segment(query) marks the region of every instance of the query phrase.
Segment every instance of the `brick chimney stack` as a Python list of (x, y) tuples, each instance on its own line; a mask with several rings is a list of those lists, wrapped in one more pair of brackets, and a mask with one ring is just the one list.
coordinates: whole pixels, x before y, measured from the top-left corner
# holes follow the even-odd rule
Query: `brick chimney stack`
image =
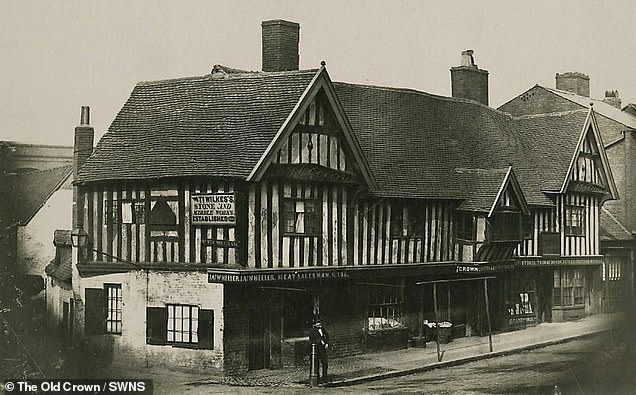
[(282, 20), (271, 20), (262, 22), (262, 71), (287, 71), (299, 69), (299, 49), (300, 27), (298, 23)]
[(582, 96), (586, 97), (590, 97), (589, 76), (582, 73), (576, 72), (568, 72), (564, 73), (557, 73), (555, 79), (556, 77), (556, 89), (573, 93)]
[(464, 50), (461, 55), (461, 61), (460, 66), (451, 67), (451, 89), (453, 98), (460, 98), (474, 100), (488, 106), (489, 102), (489, 96), (488, 91), (489, 87), (488, 78), (488, 71), (478, 68), (474, 61), (474, 50)]
[(613, 90), (615, 91), (605, 91), (605, 98), (604, 96), (603, 102), (607, 103), (620, 110), (622, 108), (621, 105), (622, 103), (617, 90)]
[[(80, 168), (85, 164), (88, 158), (92, 153), (93, 149), (94, 135), (94, 129), (90, 124), (90, 108), (87, 106), (81, 106), (80, 124), (75, 128), (74, 137), (73, 175), (73, 181), (77, 181)], [(83, 206), (83, 195), (78, 194), (78, 187), (76, 184), (73, 189), (73, 230), (79, 225), (83, 225), (83, 220), (81, 217), (81, 209)]]

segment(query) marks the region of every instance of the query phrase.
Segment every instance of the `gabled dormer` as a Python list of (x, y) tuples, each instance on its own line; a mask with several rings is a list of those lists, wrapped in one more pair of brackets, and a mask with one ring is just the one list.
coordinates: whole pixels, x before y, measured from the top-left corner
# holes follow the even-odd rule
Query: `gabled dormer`
[(307, 88), (294, 110), (288, 117), (248, 178), (248, 181), (260, 181), (264, 176), (280, 178), (288, 178), (300, 180), (359, 184), (366, 189), (377, 189), (376, 183), (371, 173), (369, 166), (334, 90), (324, 65), (317, 73), (313, 81)]
[(618, 195), (598, 127), (595, 114), (592, 107), (589, 112), (581, 133), (580, 138), (570, 164), (567, 177), (563, 184), (560, 193), (564, 193), (568, 191), (586, 193), (596, 193), (604, 196), (609, 199), (617, 199)]

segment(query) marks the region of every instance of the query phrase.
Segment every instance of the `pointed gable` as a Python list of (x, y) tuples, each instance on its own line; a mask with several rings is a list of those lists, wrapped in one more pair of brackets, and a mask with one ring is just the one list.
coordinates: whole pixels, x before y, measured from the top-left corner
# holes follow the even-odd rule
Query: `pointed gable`
[(137, 85), (79, 174), (79, 182), (91, 182), (111, 180), (131, 180), (196, 176), (218, 176), (246, 179), (261, 156), (315, 79), (319, 70), (307, 70), (265, 73), (215, 73), (203, 76), (141, 83)]
[(598, 128), (595, 117), (594, 110), (590, 109), (584, 125), (581, 131), (580, 138), (570, 164), (568, 175), (561, 189), (561, 194), (569, 189), (587, 192), (609, 193), (612, 198), (617, 198), (617, 191), (611, 173), (611, 171)]
[(251, 173), (247, 180), (258, 181), (266, 174), (277, 176), (288, 176), (312, 180), (360, 183), (371, 189), (377, 188), (369, 166), (336, 95), (324, 65), (305, 93)]

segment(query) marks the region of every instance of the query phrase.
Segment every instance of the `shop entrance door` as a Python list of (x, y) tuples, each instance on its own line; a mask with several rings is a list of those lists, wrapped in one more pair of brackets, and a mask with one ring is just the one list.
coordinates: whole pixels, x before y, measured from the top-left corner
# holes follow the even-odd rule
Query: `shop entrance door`
[(268, 368), (270, 359), (268, 353), (265, 352), (269, 350), (265, 343), (265, 334), (269, 315), (267, 309), (260, 307), (255, 308), (251, 308), (249, 314), (249, 369), (254, 370)]

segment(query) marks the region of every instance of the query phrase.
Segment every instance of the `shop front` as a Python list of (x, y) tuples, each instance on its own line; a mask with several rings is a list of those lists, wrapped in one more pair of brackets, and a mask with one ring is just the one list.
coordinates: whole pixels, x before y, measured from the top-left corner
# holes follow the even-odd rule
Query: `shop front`
[[(410, 264), (386, 266), (357, 266), (261, 269), (208, 269), (208, 281), (212, 283), (224, 283), (224, 356), (226, 365), (233, 370), (252, 370), (308, 364), (311, 346), (307, 337), (314, 318), (319, 317), (331, 337), (332, 358), (371, 352), (389, 351), (405, 348), (417, 338), (426, 337), (430, 323), (450, 323), (448, 341), (463, 336), (486, 335), (498, 325), (488, 325), (490, 311), (497, 317), (492, 301), (488, 311), (486, 292), (491, 294), (491, 301), (499, 292), (495, 272), (512, 266), (485, 266), (447, 263), (443, 264)], [(490, 282), (490, 290), (484, 287), (484, 279)], [(490, 275), (485, 277), (484, 272), (490, 270)]]

